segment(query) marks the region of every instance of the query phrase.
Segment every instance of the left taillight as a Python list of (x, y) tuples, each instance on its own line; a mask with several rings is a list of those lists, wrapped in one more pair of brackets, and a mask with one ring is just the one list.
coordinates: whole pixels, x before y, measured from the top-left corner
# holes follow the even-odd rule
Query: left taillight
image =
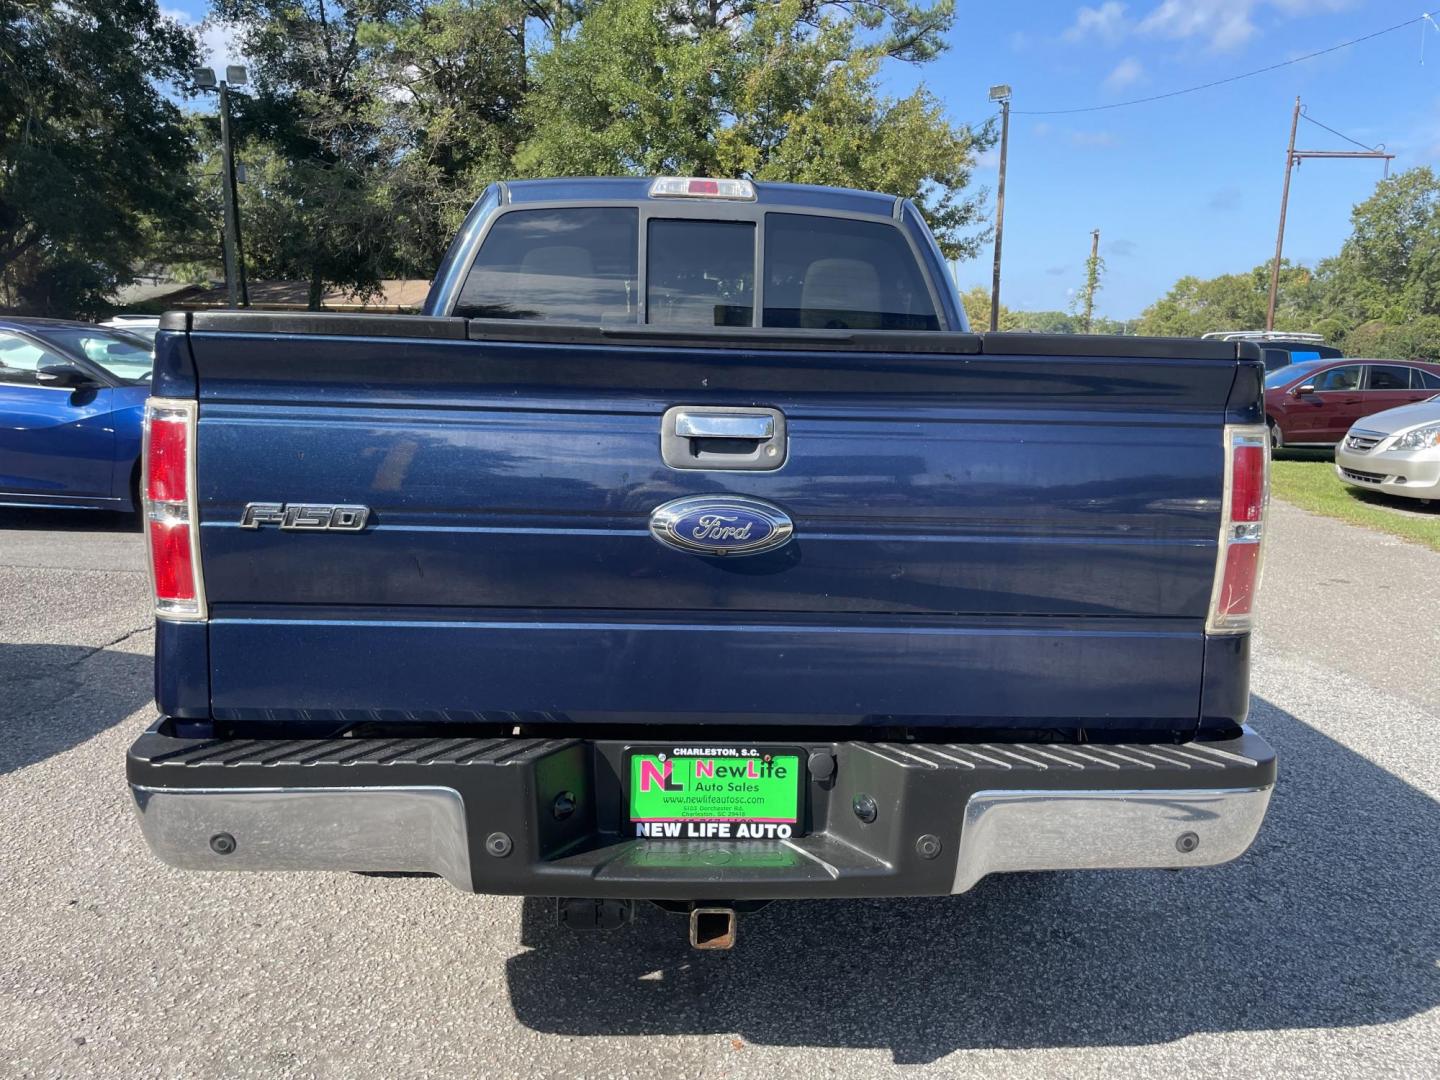
[(143, 491), (147, 541), (156, 616), (173, 620), (203, 620), (207, 616), (199, 554), (198, 515), (195, 485), (196, 402), (153, 397), (146, 402), (144, 417)]
[(1221, 524), (1211, 604), (1206, 628), (1208, 633), (1238, 633), (1250, 631), (1253, 621), (1253, 607), (1261, 576), (1264, 526), (1269, 486), (1269, 439), (1266, 427), (1249, 425), (1227, 425), (1223, 431), (1225, 478), (1223, 491)]

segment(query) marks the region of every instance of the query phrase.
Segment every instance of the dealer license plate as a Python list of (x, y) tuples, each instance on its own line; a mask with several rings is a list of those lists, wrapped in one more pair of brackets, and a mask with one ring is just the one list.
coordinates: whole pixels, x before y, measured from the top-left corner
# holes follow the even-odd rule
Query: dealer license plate
[(800, 751), (781, 748), (680, 746), (633, 749), (628, 754), (626, 775), (630, 824), (636, 836), (654, 838), (702, 838), (744, 840), (785, 839), (801, 832), (803, 768)]

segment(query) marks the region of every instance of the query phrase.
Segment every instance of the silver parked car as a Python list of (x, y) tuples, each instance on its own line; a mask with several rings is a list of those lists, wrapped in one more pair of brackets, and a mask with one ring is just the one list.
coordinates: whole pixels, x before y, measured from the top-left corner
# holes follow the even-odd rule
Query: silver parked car
[(1418, 499), (1440, 499), (1440, 394), (1426, 400), (1366, 416), (1350, 429), (1335, 451), (1335, 464), (1339, 479), (1350, 485)]

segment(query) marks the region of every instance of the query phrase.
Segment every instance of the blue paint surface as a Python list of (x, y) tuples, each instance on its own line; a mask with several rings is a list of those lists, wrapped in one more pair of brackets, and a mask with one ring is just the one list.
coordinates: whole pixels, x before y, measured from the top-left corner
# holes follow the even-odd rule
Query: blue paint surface
[[(899, 354), (192, 333), (201, 397), (199, 433), (201, 545), (214, 621), (209, 641), (214, 709), (227, 716), (262, 715), (256, 710), (547, 711), (581, 721), (859, 723), (898, 717), (937, 725), (1186, 727), (1214, 708), (1244, 709), (1205, 673), (1203, 623), (1212, 583), (1221, 491), (1221, 428), (1235, 381), (1235, 361), (1119, 357)], [(659, 459), (659, 417), (675, 404), (765, 405), (786, 413), (791, 447), (784, 468), (761, 473), (674, 471)], [(655, 507), (684, 496), (720, 494), (761, 498), (793, 518), (796, 538), (778, 550), (735, 559), (688, 555), (656, 544), (647, 527)], [(238, 529), (247, 501), (360, 503), (372, 508), (371, 524), (359, 535)]]

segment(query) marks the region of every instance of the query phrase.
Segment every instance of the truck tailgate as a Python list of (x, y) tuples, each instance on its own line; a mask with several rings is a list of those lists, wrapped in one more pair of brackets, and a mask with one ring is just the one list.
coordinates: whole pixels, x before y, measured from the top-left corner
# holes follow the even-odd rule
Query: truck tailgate
[[(190, 333), (200, 403), (197, 475), (214, 715), (239, 719), (301, 709), (310, 717), (461, 717), (508, 712), (589, 721), (1061, 725), (1179, 728), (1195, 724), (1200, 703), (1222, 489), (1222, 425), (1237, 370), (1233, 346), (1186, 346), (1196, 355), (1070, 355), (1077, 339), (925, 334), (926, 351), (838, 335), (833, 345), (779, 348), (757, 336), (722, 349), (681, 340), (503, 340), (473, 328), (467, 341), (329, 332), (283, 333), (283, 317)], [(675, 470), (661, 461), (660, 417), (680, 404), (778, 408), (788, 424), (788, 457), (776, 471)], [(765, 499), (791, 516), (795, 539), (766, 554), (725, 558), (672, 550), (650, 536), (651, 511), (680, 496), (724, 494)], [(370, 523), (360, 532), (242, 528), (247, 503), (363, 504)]]

